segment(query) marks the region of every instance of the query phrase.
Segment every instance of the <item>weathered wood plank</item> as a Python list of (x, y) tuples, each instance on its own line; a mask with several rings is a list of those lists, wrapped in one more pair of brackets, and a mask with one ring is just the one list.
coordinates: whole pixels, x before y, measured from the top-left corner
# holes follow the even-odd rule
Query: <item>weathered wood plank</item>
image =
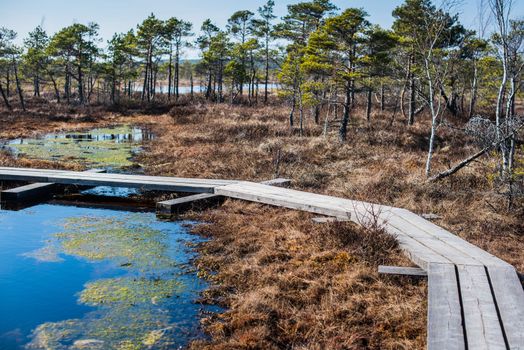
[[(2, 191), (1, 190), (0, 197), (3, 200), (13, 201), (24, 200), (33, 200), (39, 197), (45, 197), (51, 195), (56, 188), (57, 187), (55, 183), (35, 183), (26, 185)], [(102, 173), (106, 171), (102, 169), (90, 169), (85, 172), (92, 173)]]
[(56, 188), (56, 184), (52, 183), (34, 183), (6, 190), (0, 192), (0, 199), (3, 200), (14, 201), (23, 200), (27, 200), (31, 198), (39, 197), (48, 195)]
[(477, 350), (506, 350), (506, 347), (494, 300), (488, 280), (485, 267), (483, 266), (457, 266), (461, 291), (465, 325), (468, 347)]
[(400, 232), (411, 237), (424, 245), (429, 247), (438, 254), (445, 257), (453, 263), (458, 264), (483, 265), (479, 261), (465, 253), (457, 249), (452, 245), (447, 244), (447, 242), (439, 239), (429, 234), (425, 231), (420, 229), (409, 222), (404, 220), (398, 216), (392, 215), (385, 221), (386, 229), (395, 228), (397, 233)]
[[(342, 204), (352, 203), (347, 200), (333, 200), (333, 197), (315, 194), (305, 194), (298, 191), (286, 189), (275, 190), (268, 186), (252, 183), (241, 182), (232, 185), (216, 187), (215, 194), (219, 194), (224, 196), (271, 205), (275, 205), (293, 209), (301, 210), (329, 216), (344, 217), (350, 217), (351, 212), (355, 210), (354, 208), (345, 208)], [(358, 207), (361, 203), (355, 203)]]
[(455, 268), (454, 264), (430, 264), (428, 270), (428, 325), (427, 346), (428, 350), (462, 350), (466, 349), (466, 344), (464, 336), (464, 329), (462, 323), (461, 307), (459, 291)]
[(501, 319), (508, 343), (510, 349), (524, 349), (524, 291), (518, 275), (513, 267), (507, 268), (508, 267), (490, 266), (488, 269), (489, 276)]
[[(146, 182), (163, 183), (171, 183), (176, 182), (192, 184), (205, 184), (218, 186), (232, 184), (238, 182), (234, 180), (210, 179), (188, 178), (177, 177), (159, 176), (137, 175), (118, 174), (114, 173), (109, 174), (113, 180), (127, 180), (134, 179)], [(83, 178), (91, 178), (93, 177), (98, 178), (97, 174), (90, 175), (89, 173), (64, 170), (46, 169), (17, 168), (5, 167), (0, 167), (0, 176), (9, 174), (16, 175), (39, 176), (37, 177), (46, 176), (62, 176), (66, 175), (71, 176), (80, 176)]]
[[(159, 215), (166, 216), (179, 215), (187, 211), (196, 210), (200, 211), (203, 210), (220, 205), (225, 199), (223, 196), (215, 194), (195, 194), (197, 195), (186, 196), (164, 201), (157, 203), (157, 212)], [(262, 182), (264, 184), (274, 186), (285, 186), (289, 185), (290, 181), (289, 179), (278, 178)]]
[[(321, 195), (285, 189), (273, 189), (269, 186), (264, 186), (250, 183), (241, 182), (232, 185), (217, 187), (214, 192), (234, 198), (291, 208), (339, 218), (348, 219), (357, 223), (366, 225), (369, 221), (378, 220), (382, 217), (387, 217), (390, 213), (391, 207), (383, 206), (377, 206), (370, 203), (366, 203)], [(426, 268), (429, 262), (449, 263), (450, 260), (440, 255), (435, 251), (402, 232), (393, 227), (387, 230), (391, 233), (396, 236), (401, 246), (415, 263), (421, 267)]]
[(180, 215), (185, 212), (193, 210), (201, 211), (221, 204), (225, 199), (225, 197), (213, 194), (203, 193), (204, 194), (199, 194), (182, 197), (156, 203), (157, 215), (165, 215), (169, 216), (174, 215)]
[(50, 182), (69, 185), (92, 186), (106, 186), (139, 188), (151, 190), (162, 190), (180, 192), (207, 193), (212, 193), (214, 187), (232, 183), (234, 181), (224, 180), (194, 179), (188, 179), (172, 177), (156, 177), (136, 175), (108, 174), (90, 174), (81, 172), (33, 169), (29, 170), (10, 168), (0, 168), (0, 179), (7, 180), (14, 180), (34, 182)]
[(351, 220), (347, 218), (329, 217), (315, 217), (311, 219), (314, 223), (318, 223), (320, 224), (325, 223), (342, 222), (346, 222), (351, 221)]
[(429, 247), (424, 245), (412, 238), (408, 236), (400, 234), (395, 236), (401, 248), (404, 252), (410, 259), (410, 260), (423, 269), (427, 271), (430, 263), (452, 264), (448, 259), (437, 253)]
[(419, 230), (431, 235), (453, 247), (455, 251), (460, 251), (461, 254), (469, 256), (478, 261), (478, 264), (489, 266), (497, 266), (512, 267), (508, 263), (459, 237), (410, 211), (403, 209), (397, 208), (392, 210), (393, 215), (400, 217), (400, 219), (414, 226)]
[(378, 268), (378, 273), (381, 274), (404, 275), (411, 276), (415, 276), (426, 277), (428, 273), (424, 270), (420, 268), (414, 267), (408, 267), (390, 266), (380, 265)]

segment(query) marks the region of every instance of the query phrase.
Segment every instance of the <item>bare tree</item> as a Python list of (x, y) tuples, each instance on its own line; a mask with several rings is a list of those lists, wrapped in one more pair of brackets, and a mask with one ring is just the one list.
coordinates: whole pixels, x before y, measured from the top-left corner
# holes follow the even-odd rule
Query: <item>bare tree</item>
[[(501, 140), (503, 131), (500, 126), (504, 117), (503, 104), (506, 93), (507, 84), (508, 80), (509, 52), (508, 34), (510, 30), (510, 16), (513, 0), (488, 0), (488, 2), (492, 12), (496, 26), (497, 36), (494, 41), (498, 46), (503, 72), (498, 92), (496, 107), (496, 113), (497, 139)], [(500, 149), (502, 156), (502, 171), (507, 172), (510, 163), (508, 151), (507, 142), (502, 142), (500, 145)]]
[(443, 0), (438, 9), (430, 7), (426, 8), (425, 17), (427, 32), (417, 43), (419, 51), (422, 55), (424, 72), (428, 91), (426, 101), (429, 107), (431, 115), (431, 128), (428, 151), (425, 169), (425, 173), (429, 178), (431, 171), (431, 164), (435, 147), (435, 139), (438, 125), (444, 111), (442, 100), (436, 94), (437, 89), (442, 89), (446, 77), (448, 73), (448, 65), (449, 59), (443, 59), (442, 51), (456, 44), (459, 39), (456, 35), (460, 33), (452, 27), (459, 29), (456, 16), (450, 16), (450, 12), (460, 4), (460, 0)]

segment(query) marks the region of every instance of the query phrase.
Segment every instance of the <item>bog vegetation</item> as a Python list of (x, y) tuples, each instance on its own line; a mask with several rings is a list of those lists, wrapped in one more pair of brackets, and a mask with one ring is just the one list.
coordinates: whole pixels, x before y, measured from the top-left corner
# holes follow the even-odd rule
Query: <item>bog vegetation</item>
[[(459, 1), (407, 0), (393, 11), (393, 28), (387, 29), (369, 22), (365, 9), (337, 8), (327, 0), (316, 0), (294, 3), (282, 18), (275, 16), (273, 0), (259, 8), (234, 12), (224, 29), (209, 20), (196, 24), (177, 18), (158, 18), (152, 14), (134, 28), (102, 43), (96, 23), (74, 24), (52, 34), (37, 26), (18, 47), (15, 32), (3, 27), (0, 32), (0, 91), (4, 105), (0, 107), (0, 138), (15, 138), (33, 133), (128, 124), (150, 126), (155, 136), (134, 159), (150, 175), (262, 180), (280, 176), (291, 178), (295, 188), (437, 214), (438, 224), (523, 270), (524, 166), (522, 80), (524, 65), (524, 21), (516, 17), (510, 0), (478, 0), (477, 28), (467, 28), (458, 21)], [(227, 311), (202, 319), (210, 339), (193, 343), (194, 348), (222, 349), (255, 348), (271, 349), (362, 348), (374, 349), (425, 348), (425, 282), (391, 281), (377, 276), (378, 264), (407, 264), (394, 240), (379, 230), (369, 232), (346, 223), (313, 225), (310, 215), (228, 200), (222, 208), (194, 215), (205, 223), (196, 230), (212, 239), (200, 245), (197, 264), (201, 274), (214, 283), (203, 299), (227, 307)], [(10, 166), (83, 168), (77, 161), (39, 161), (0, 152), (0, 164)], [(73, 235), (62, 237), (63, 247), (79, 255), (101, 253)], [(201, 52), (198, 60), (182, 59), (189, 48)], [(114, 284), (103, 287), (104, 298), (115, 299)], [(98, 296), (84, 291), (82, 299), (96, 305)]]
[[(523, 169), (518, 160), (518, 134), (524, 122), (517, 115), (519, 93), (522, 85), (524, 21), (512, 15), (513, 0), (479, 0), (478, 29), (466, 28), (458, 20), (459, 1), (449, 0), (434, 3), (430, 0), (407, 0), (393, 11), (394, 23), (390, 30), (368, 22), (366, 10), (355, 8), (339, 9), (327, 0), (316, 0), (289, 5), (287, 14), (278, 21), (274, 13), (274, 1), (270, 0), (255, 12), (248, 10), (237, 11), (230, 17), (226, 28), (218, 28), (209, 18), (201, 26), (173, 17), (163, 20), (151, 14), (134, 29), (116, 34), (105, 45), (101, 42), (97, 23), (76, 23), (50, 35), (39, 25), (25, 38), (22, 46), (15, 45), (16, 32), (5, 28), (0, 29), (0, 92), (6, 108), (26, 108), (26, 98), (30, 94), (46, 101), (79, 105), (98, 104), (124, 105), (136, 101), (152, 103), (179, 98), (182, 85), (193, 99), (197, 91), (203, 94), (206, 100), (218, 103), (267, 103), (273, 83), (278, 82), (280, 100), (289, 106), (289, 126), (302, 135), (307, 134), (304, 121), (310, 117), (317, 124), (324, 124), (324, 133), (336, 123), (340, 142), (345, 142), (348, 137), (348, 128), (357, 104), (364, 105), (367, 124), (372, 126), (372, 108), (390, 112), (392, 121), (399, 115), (410, 127), (426, 112), (431, 118), (425, 168), (425, 175), (434, 181), (449, 176), (488, 152), (497, 152), (500, 158), (496, 178), (505, 186), (510, 207), (522, 181)], [(478, 151), (444, 172), (434, 172), (432, 161), (437, 146), (439, 129), (451, 127), (460, 128), (479, 143)], [(181, 60), (184, 50), (191, 46), (200, 50), (201, 60)]]

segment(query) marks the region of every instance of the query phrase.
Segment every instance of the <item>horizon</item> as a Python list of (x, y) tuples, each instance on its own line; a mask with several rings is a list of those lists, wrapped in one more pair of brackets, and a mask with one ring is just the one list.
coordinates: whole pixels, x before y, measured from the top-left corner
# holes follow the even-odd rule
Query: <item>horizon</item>
[[(96, 0), (86, 3), (75, 4), (76, 14), (70, 14), (68, 10), (73, 5), (63, 0), (50, 0), (45, 2), (30, 0), (22, 0), (5, 4), (0, 15), (0, 25), (18, 32), (16, 43), (21, 44), (31, 30), (40, 24), (50, 36), (62, 28), (75, 23), (83, 23), (94, 22), (100, 25), (99, 33), (101, 38), (100, 47), (106, 47), (107, 41), (116, 33), (126, 32), (130, 29), (136, 29), (137, 25), (151, 13), (164, 20), (170, 17), (176, 17), (193, 23), (193, 32), (199, 34), (200, 25), (205, 19), (209, 18), (223, 30), (228, 18), (236, 11), (240, 9), (246, 9), (256, 13), (257, 9), (264, 4), (266, 0), (247, 0), (240, 6), (235, 2), (220, 3), (209, 0), (203, 0), (197, 3), (183, 3), (179, 1), (160, 0), (150, 4), (145, 5), (136, 0), (127, 1), (117, 0), (110, 3)], [(392, 10), (405, 1), (401, 0), (374, 0), (370, 1), (360, 0), (331, 0), (341, 10), (351, 7), (363, 8), (369, 15), (368, 19), (373, 23), (389, 29), (393, 23)], [(474, 29), (480, 0), (465, 0), (455, 10), (462, 24), (467, 28)], [(275, 0), (275, 7), (276, 23), (285, 15), (289, 4), (299, 3), (299, 1), (283, 1)], [(200, 58), (197, 49), (186, 49), (182, 58), (191, 60)], [(524, 14), (524, 2), (514, 3), (513, 14)], [(205, 14), (201, 7), (206, 7)]]

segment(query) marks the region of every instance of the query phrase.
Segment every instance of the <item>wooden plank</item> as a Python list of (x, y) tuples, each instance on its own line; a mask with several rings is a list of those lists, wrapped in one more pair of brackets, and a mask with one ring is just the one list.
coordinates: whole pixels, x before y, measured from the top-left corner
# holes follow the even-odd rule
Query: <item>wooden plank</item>
[[(188, 211), (195, 210), (200, 211), (220, 205), (225, 199), (225, 197), (214, 194), (197, 194), (192, 196), (181, 197), (157, 203), (157, 214), (164, 216), (180, 215)], [(278, 178), (262, 182), (264, 184), (274, 186), (285, 186), (289, 185), (290, 181), (289, 179)]]
[[(157, 176), (118, 174), (112, 172), (111, 178), (115, 180), (128, 180), (133, 179), (145, 182), (164, 183), (170, 183), (177, 182), (191, 184), (203, 184), (219, 186), (222, 185), (226, 185), (238, 182), (234, 180), (210, 179), (187, 178), (177, 177)], [(0, 176), (16, 175), (37, 176), (39, 177), (44, 176), (79, 176), (82, 178), (98, 178), (98, 176), (83, 172), (79, 172), (63, 170), (47, 169), (16, 168), (4, 167), (0, 167)]]
[(428, 270), (428, 323), (427, 346), (427, 350), (462, 350), (466, 349), (466, 345), (463, 328), (459, 290), (454, 264), (430, 264)]
[(277, 187), (286, 187), (290, 185), (291, 184), (291, 180), (290, 179), (282, 178), (276, 178), (274, 179), (268, 180), (260, 182), (262, 184)]
[[(244, 182), (240, 182), (232, 185), (216, 187), (215, 193), (225, 196), (244, 200), (285, 207), (330, 216), (349, 218), (352, 211), (354, 212), (355, 208), (349, 208), (342, 206), (353, 201), (339, 199), (327, 196), (309, 193), (305, 193), (288, 189), (273, 189), (269, 186)], [(360, 203), (354, 203), (358, 206)]]
[(380, 265), (378, 268), (378, 273), (381, 274), (405, 275), (410, 276), (414, 276), (425, 277), (427, 276), (427, 272), (421, 268), (413, 267), (388, 266)]
[(518, 275), (513, 267), (507, 268), (508, 267), (490, 266), (488, 269), (489, 276), (503, 326), (508, 344), (510, 349), (524, 349), (524, 291)]
[[(395, 215), (388, 215), (386, 216), (381, 216), (382, 221), (387, 231), (395, 235), (405, 235), (410, 237), (429, 248), (437, 254), (445, 258), (455, 264), (461, 264), (482, 265), (477, 260), (448, 244), (444, 241), (437, 238), (420, 229), (409, 222), (402, 219)], [(435, 259), (428, 262), (437, 262)]]
[(508, 263), (497, 257), (468, 242), (444, 229), (408, 210), (396, 208), (392, 210), (393, 215), (400, 217), (400, 219), (409, 223), (417, 229), (433, 236), (451, 246), (455, 251), (459, 251), (464, 255), (466, 255), (478, 261), (478, 265), (492, 266), (490, 265), (497, 266), (512, 267)]
[(395, 236), (401, 248), (410, 259), (412, 261), (420, 267), (427, 271), (431, 263), (451, 264), (451, 261), (438, 253), (430, 247), (418, 241), (393, 227), (389, 226), (386, 231), (394, 236)]
[(351, 220), (347, 218), (329, 217), (315, 217), (311, 219), (314, 223), (318, 223), (320, 224), (325, 223), (342, 222), (346, 222), (351, 221)]
[[(0, 192), (0, 198), (3, 200), (13, 201), (20, 200), (29, 200), (36, 199), (36, 197), (45, 197), (50, 195), (56, 188), (56, 183), (35, 183), (21, 186)], [(103, 169), (90, 169), (85, 172), (92, 173), (102, 173), (106, 171)]]
[(185, 212), (193, 210), (200, 211), (220, 205), (225, 199), (225, 197), (213, 194), (204, 193), (189, 196), (181, 197), (157, 203), (156, 207), (157, 211), (157, 215), (165, 216), (180, 215)]
[(206, 179), (200, 179), (166, 178), (168, 177), (159, 178), (136, 175), (106, 174), (90, 174), (78, 172), (64, 171), (34, 171), (14, 170), (7, 168), (0, 168), (0, 179), (36, 182), (50, 182), (69, 185), (92, 186), (103, 186), (126, 187), (139, 188), (153, 190), (160, 190), (180, 192), (209, 193), (213, 192), (214, 187), (232, 182), (217, 181)]
[(461, 293), (464, 317), (464, 322), (466, 331), (468, 348), (478, 350), (506, 350), (506, 347), (501, 326), (485, 268), (484, 266), (457, 266)]
[(52, 191), (56, 188), (56, 184), (52, 183), (34, 183), (6, 190), (0, 192), (0, 199), (3, 200), (14, 201), (23, 200), (27, 200), (31, 198), (46, 196), (50, 195)]

